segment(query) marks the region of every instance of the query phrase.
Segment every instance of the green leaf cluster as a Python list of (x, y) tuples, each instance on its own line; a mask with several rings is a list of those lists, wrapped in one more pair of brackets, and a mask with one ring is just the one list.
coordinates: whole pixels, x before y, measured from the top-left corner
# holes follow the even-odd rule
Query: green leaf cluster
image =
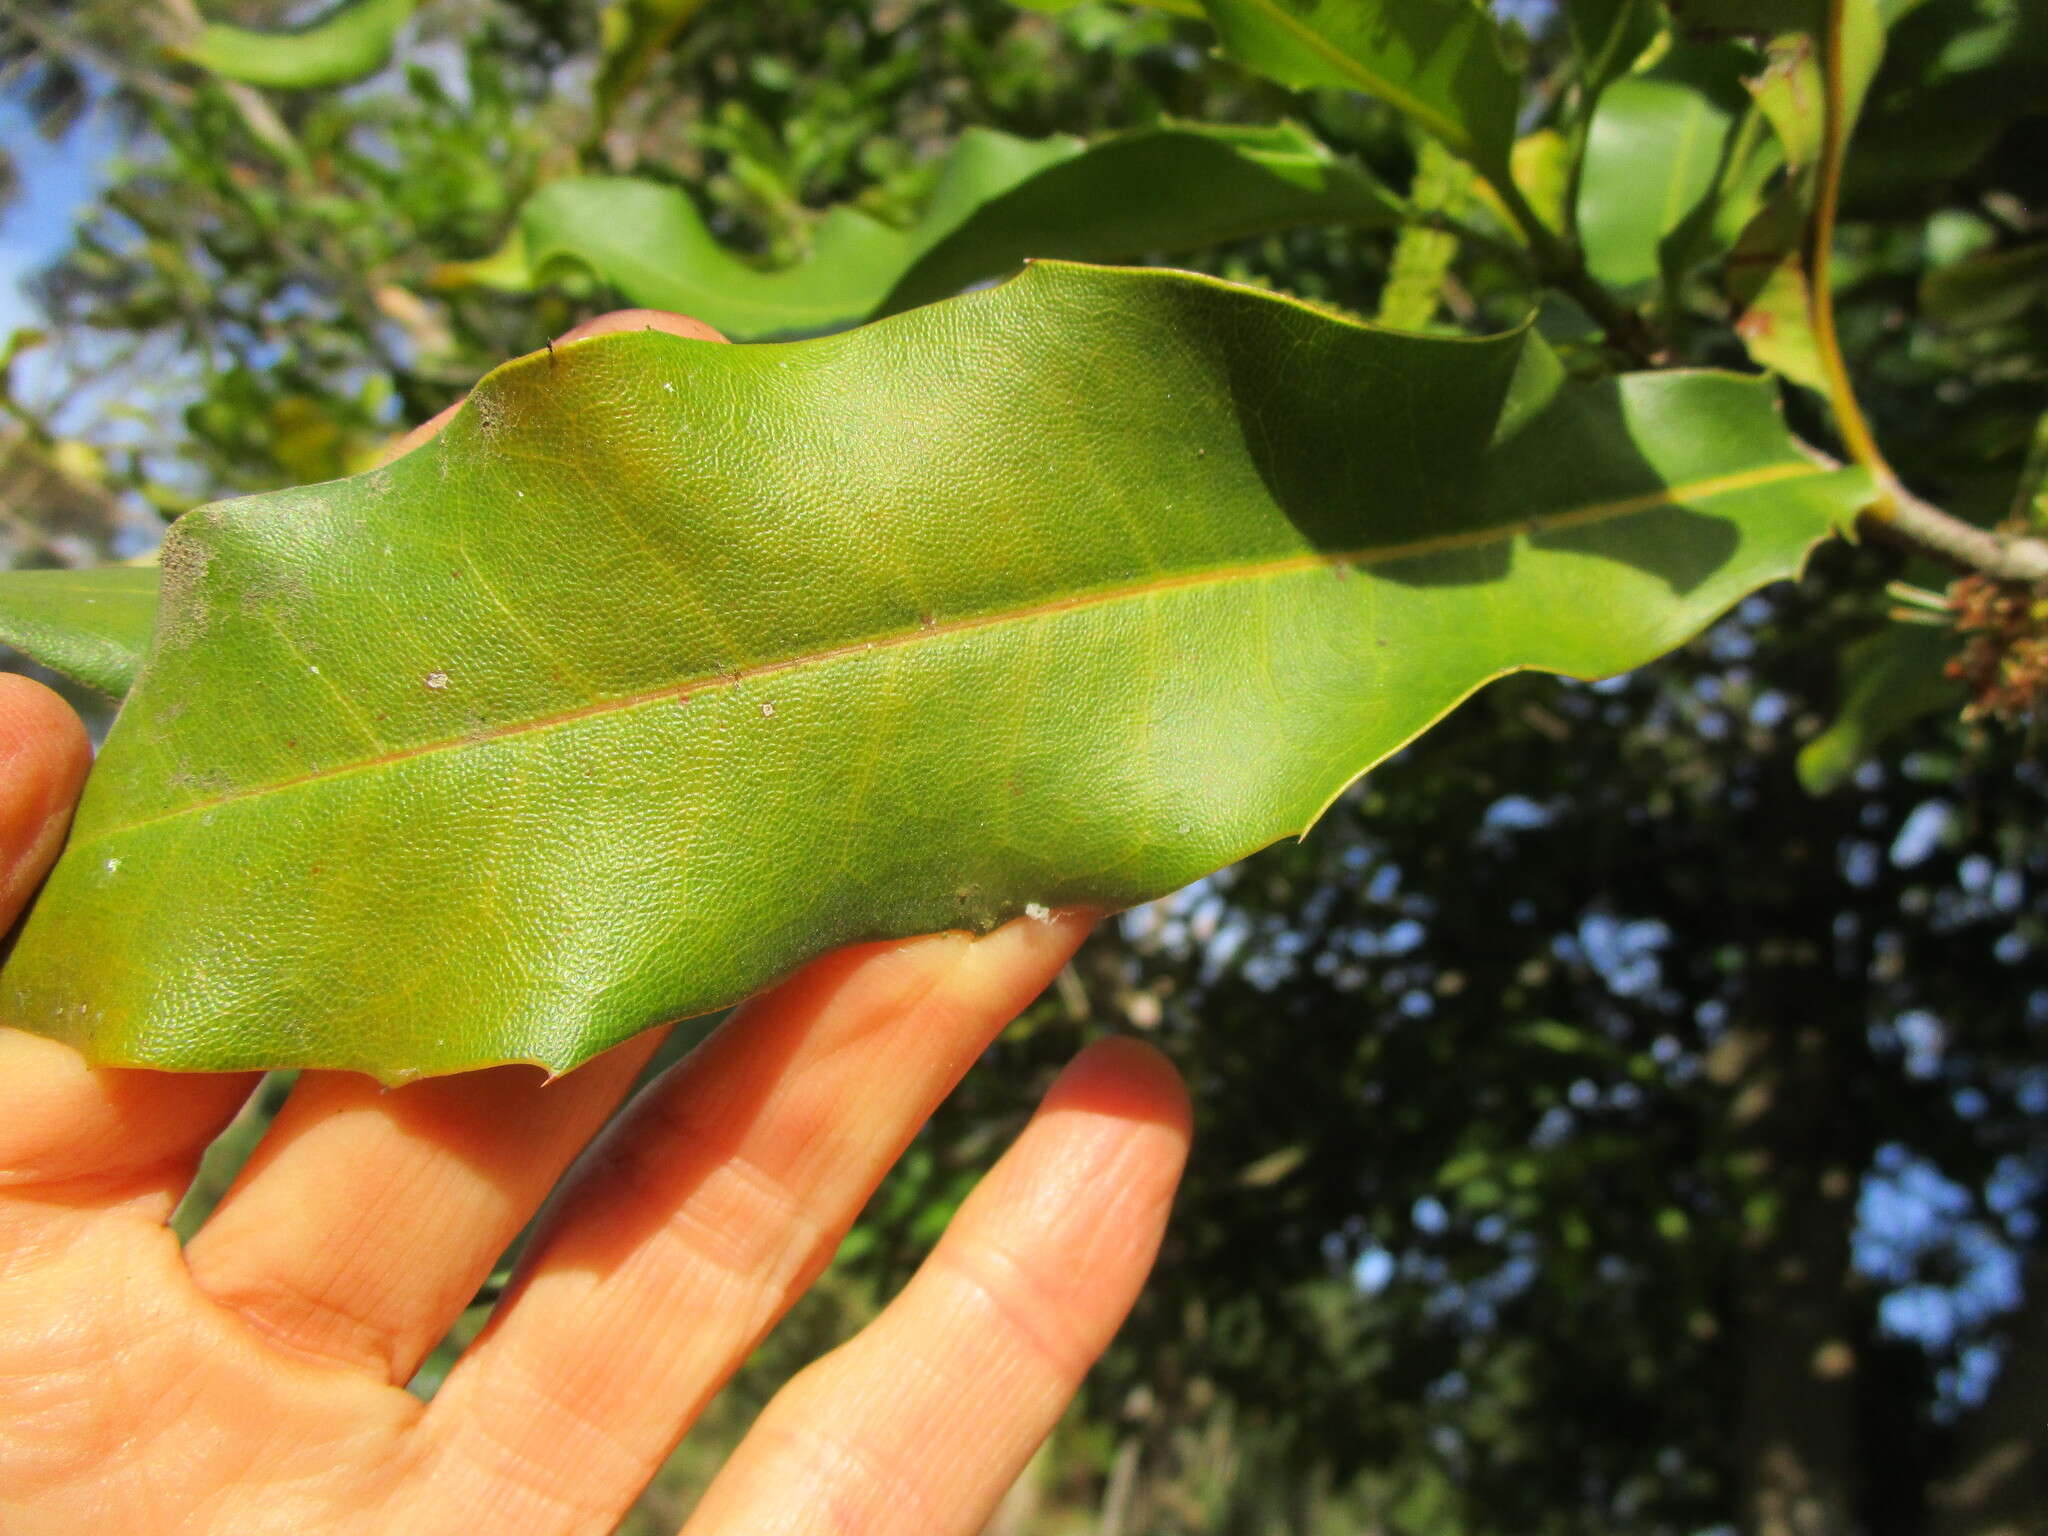
[(587, 268), (635, 304), (687, 312), (741, 339), (829, 330), (931, 301), (1015, 268), (1030, 256), (1101, 260), (1183, 251), (1253, 234), (1311, 224), (1382, 228), (1398, 221), (1399, 203), (1375, 181), (1292, 126), (1238, 129), (1186, 125), (1139, 130), (1086, 144), (1069, 137), (1032, 141), (987, 131), (970, 131), (953, 147), (918, 222), (899, 230), (849, 206), (834, 209), (819, 223), (804, 261), (766, 272), (733, 255), (712, 236), (685, 191), (638, 178), (580, 177), (551, 182), (525, 206), (508, 267), (527, 282), (565, 261)]

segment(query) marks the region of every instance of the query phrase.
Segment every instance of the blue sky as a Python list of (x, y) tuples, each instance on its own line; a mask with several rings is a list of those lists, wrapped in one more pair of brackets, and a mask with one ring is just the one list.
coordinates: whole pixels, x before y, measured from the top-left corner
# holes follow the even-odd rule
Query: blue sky
[(89, 111), (65, 138), (55, 143), (42, 139), (16, 101), (0, 96), (0, 143), (13, 158), (21, 176), (21, 192), (0, 210), (0, 336), (37, 318), (21, 287), (26, 279), (64, 249), (76, 211), (89, 203), (100, 182), (100, 169), (114, 152), (115, 140), (99, 111)]

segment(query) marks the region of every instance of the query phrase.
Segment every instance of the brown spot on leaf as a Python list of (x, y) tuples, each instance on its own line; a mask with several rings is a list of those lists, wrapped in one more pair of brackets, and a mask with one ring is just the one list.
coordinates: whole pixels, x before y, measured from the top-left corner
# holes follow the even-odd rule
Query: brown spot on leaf
[(207, 626), (208, 616), (198, 593), (214, 558), (214, 548), (194, 536), (174, 527), (166, 539), (160, 555), (161, 580), (159, 612), (161, 640), (166, 647), (181, 647), (197, 639)]

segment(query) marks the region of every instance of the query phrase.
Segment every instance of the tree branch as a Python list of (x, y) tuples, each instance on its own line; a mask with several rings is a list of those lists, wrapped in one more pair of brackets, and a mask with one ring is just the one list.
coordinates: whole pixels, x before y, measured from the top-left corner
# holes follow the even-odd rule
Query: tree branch
[[(1836, 328), (1832, 292), (1832, 255), (1848, 133), (1843, 56), (1844, 0), (1828, 0), (1821, 43), (1823, 96), (1822, 137), (1815, 204), (1808, 226), (1806, 255), (1809, 325), (1823, 370), (1826, 392), (1849, 456), (1877, 476), (1881, 490), (1887, 498), (1898, 488), (1898, 478), (1882, 455), (1854, 392)], [(1882, 519), (1886, 513), (1874, 507), (1869, 515)]]
[(1661, 366), (1669, 361), (1639, 313), (1623, 304), (1588, 272), (1581, 255), (1549, 228), (1508, 174), (1486, 178), (1530, 246), (1540, 278), (1571, 296), (1604, 329), (1608, 343), (1641, 367)]
[(1876, 478), (1879, 495), (1861, 516), (1879, 536), (1963, 569), (2003, 580), (2037, 582), (2048, 578), (2048, 542), (2029, 537), (2011, 537), (1967, 523), (1912, 494), (1885, 458), (1856, 397), (1836, 328), (1832, 288), (1832, 255), (1848, 135), (1846, 87), (1843, 56), (1844, 0), (1827, 0), (1822, 44), (1823, 128), (1815, 204), (1808, 227), (1806, 254), (1809, 324), (1822, 366), (1827, 397), (1849, 456)]
[(1864, 514), (1872, 535), (1913, 552), (1927, 554), (1959, 570), (1979, 572), (1994, 579), (2032, 583), (2048, 580), (2048, 541), (2028, 536), (2011, 536), (1973, 525), (1921, 499), (1894, 481), (1889, 489), (1882, 514), (1874, 508)]

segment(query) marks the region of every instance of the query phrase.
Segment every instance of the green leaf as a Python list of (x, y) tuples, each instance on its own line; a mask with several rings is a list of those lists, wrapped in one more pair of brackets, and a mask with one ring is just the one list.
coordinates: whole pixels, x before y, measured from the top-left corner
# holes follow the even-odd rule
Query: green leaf
[(1775, 183), (1783, 185), (1784, 155), (1762, 111), (1753, 105), (1738, 124), (1729, 141), (1720, 180), (1688, 226), (1666, 241), (1667, 266), (1674, 271), (1685, 271), (1687, 263), (1718, 257), (1732, 250), (1760, 212), (1766, 208)]
[[(1755, 362), (1809, 388), (1825, 390), (1825, 372), (1811, 328), (1813, 297), (1806, 263), (1805, 237), (1820, 175), (1824, 135), (1824, 94), (1818, 37), (1805, 31), (1787, 31), (1766, 44), (1764, 72), (1749, 82), (1759, 109), (1771, 125), (1785, 160), (1786, 174), (1736, 240), (1728, 271), (1728, 290), (1738, 309), (1737, 330)], [(1882, 16), (1876, 0), (1844, 0), (1841, 36), (1846, 137), (1852, 131), (1885, 46)]]
[(1826, 0), (1669, 0), (1670, 11), (1681, 27), (1690, 32), (1746, 35), (1766, 37), (1795, 32), (1818, 33), (1826, 21)]
[(1030, 256), (1106, 260), (1182, 250), (1302, 224), (1390, 225), (1399, 219), (1399, 206), (1378, 183), (1292, 126), (1247, 129), (1174, 126), (1116, 135), (1089, 146), (1067, 136), (1034, 141), (973, 129), (955, 146), (920, 222), (897, 230), (846, 207), (836, 208), (820, 223), (807, 261), (764, 273), (730, 253), (712, 237), (687, 195), (674, 187), (628, 178), (573, 178), (549, 184), (529, 202), (520, 220), (526, 258), (535, 274), (562, 260), (584, 265), (635, 303), (690, 313), (732, 336), (748, 338), (829, 330), (949, 295), (972, 283), (1006, 274)]
[[(1783, 33), (1766, 43), (1764, 69), (1750, 84), (1758, 105), (1770, 122), (1785, 153), (1788, 168), (1796, 173), (1818, 163), (1823, 150), (1825, 109), (1820, 46), (1816, 34), (1803, 30)], [(1845, 0), (1841, 35), (1845, 132), (1853, 129), (1884, 50), (1884, 30), (1876, 0)]]
[(950, 296), (974, 282), (1005, 275), (1031, 256), (1100, 261), (1176, 253), (1310, 223), (1384, 228), (1401, 222), (1406, 210), (1375, 177), (1291, 124), (1238, 128), (1188, 124), (1141, 130), (1096, 141), (1069, 159), (1020, 180), (1000, 197), (984, 197), (972, 175), (942, 178), (925, 219), (941, 235), (920, 246), (915, 262), (892, 284), (877, 313), (890, 314)]
[[(1433, 319), (1459, 244), (1454, 234), (1418, 221), (1405, 225), (1398, 236), (1376, 318), (1382, 324), (1412, 330), (1425, 329)], [(1418, 214), (1458, 215), (1468, 201), (1473, 171), (1435, 140), (1423, 139), (1409, 201)]]
[(2048, 412), (2044, 412), (2035, 424), (2011, 501), (2010, 520), (2036, 533), (2048, 528)]
[(117, 699), (128, 691), (140, 666), (154, 624), (159, 574), (155, 566), (115, 566), (91, 570), (21, 570), (0, 572), (0, 641), (55, 671)]
[(1187, 275), (1041, 264), (1009, 284), (826, 339), (744, 348), (634, 331), (558, 347), (499, 368), (432, 443), (365, 476), (198, 509), (172, 529), (156, 643), (95, 768), (66, 849), (0, 977), (7, 1018), (76, 1043), (92, 1060), (189, 1069), (316, 1063), (398, 1079), (518, 1059), (562, 1071), (652, 1024), (721, 1006), (843, 943), (1001, 921), (1039, 905), (1115, 908), (1153, 897), (1314, 822), (1343, 787), (1490, 679), (1523, 667), (1594, 677), (1643, 664), (1803, 558), (1868, 492), (1863, 475), (1817, 467), (1784, 432), (1766, 380), (1676, 371), (1571, 385), (1528, 333), (1472, 341), (1377, 330), (1256, 290)]
[(1504, 59), (1498, 28), (1481, 0), (1202, 0), (1227, 55), (1290, 88), (1332, 88), (1362, 91), (1396, 107), (1497, 183), (1507, 178), (1520, 95), (1519, 83)]
[(1925, 272), (1919, 286), (1919, 301), (1924, 314), (1945, 326), (1968, 327), (2005, 323), (2048, 301), (2048, 242), (2002, 250), (1977, 252)]
[(535, 285), (535, 275), (527, 254), (523, 235), (517, 226), (495, 250), (475, 258), (438, 264), (431, 272), (430, 286), (443, 290), (476, 287), (505, 292), (527, 291)]
[(1727, 286), (1740, 311), (1734, 326), (1752, 360), (1791, 381), (1817, 391), (1826, 391), (1826, 372), (1811, 325), (1812, 299), (1802, 245), (1808, 214), (1808, 197), (1804, 185), (1788, 184), (1778, 190), (1743, 231), (1728, 261)]
[(1596, 98), (1609, 82), (1624, 73), (1658, 33), (1659, 17), (1655, 0), (1564, 0), (1562, 7), (1568, 36), (1579, 63), (1579, 79), (1589, 99)]
[(1534, 214), (1552, 234), (1561, 234), (1566, 227), (1568, 206), (1575, 177), (1575, 148), (1556, 129), (1539, 129), (1518, 139), (1511, 154), (1512, 176)]
[(1844, 205), (1856, 212), (1921, 210), (1926, 185), (1968, 174), (2016, 118), (2048, 111), (2048, 7), (2035, 0), (1930, 0), (1899, 19), (1874, 84), (1845, 169)]
[(1824, 795), (1838, 787), (1885, 742), (1931, 713), (1959, 710), (1966, 700), (1961, 685), (1945, 675), (1945, 665), (1958, 646), (1953, 629), (1914, 623), (1892, 623), (1848, 647), (1841, 658), (1843, 700), (1834, 722), (1801, 749), (1795, 766), (1802, 785), (1811, 795)]
[(637, 85), (651, 65), (673, 42), (678, 34), (707, 0), (610, 0), (598, 17), (602, 51), (597, 79), (593, 88), (594, 112), (593, 137), (601, 136), (623, 98)]
[(1741, 79), (1751, 55), (1734, 45), (1678, 45), (1646, 71), (1614, 81), (1603, 94), (1589, 124), (1578, 198), (1578, 229), (1592, 276), (1629, 297), (1639, 295), (1667, 271), (1666, 241), (1701, 216), (1702, 205), (1720, 184), (1735, 127), (1746, 105)]
[[(1204, 14), (1199, 0), (1117, 0), (1121, 4), (1158, 10), (1176, 15), (1198, 18)], [(1012, 4), (1021, 9), (1056, 15), (1072, 9), (1087, 0), (1011, 0)]]
[(1539, 1020), (1523, 1026), (1516, 1031), (1518, 1037), (1560, 1054), (1583, 1054), (1611, 1056), (1615, 1053), (1612, 1042), (1599, 1035), (1580, 1027), (1553, 1020)]
[(418, 0), (350, 0), (306, 27), (287, 32), (259, 31), (219, 22), (207, 23), (193, 41), (175, 50), (179, 55), (227, 79), (258, 86), (293, 89), (325, 87), (348, 83), (373, 73), (389, 59), (397, 36)]

